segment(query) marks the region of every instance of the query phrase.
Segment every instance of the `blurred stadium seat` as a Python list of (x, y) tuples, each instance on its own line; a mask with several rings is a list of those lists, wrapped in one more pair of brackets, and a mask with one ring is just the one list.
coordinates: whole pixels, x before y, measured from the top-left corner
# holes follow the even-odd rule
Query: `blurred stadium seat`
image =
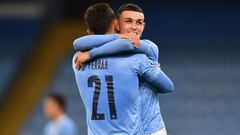
[(39, 37), (41, 31), (42, 25), (42, 23), (41, 18), (23, 18), (25, 19), (19, 18), (20, 19), (14, 18), (1, 18), (0, 16), (0, 42), (1, 46), (0, 55), (0, 65), (1, 75), (0, 80), (1, 78), (0, 85), (0, 101), (3, 96), (4, 96), (5, 92), (5, 91), (9, 86), (7, 85), (10, 85), (10, 81), (13, 81), (18, 72), (17, 72), (21, 66), (24, 61), (31, 52), (33, 45)]

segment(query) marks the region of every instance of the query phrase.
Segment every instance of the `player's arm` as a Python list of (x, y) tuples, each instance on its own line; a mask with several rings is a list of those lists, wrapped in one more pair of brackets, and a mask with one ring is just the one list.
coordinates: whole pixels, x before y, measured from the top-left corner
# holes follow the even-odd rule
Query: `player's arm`
[(104, 56), (111, 55), (118, 53), (130, 51), (136, 53), (141, 53), (146, 54), (148, 58), (154, 61), (158, 61), (158, 47), (153, 43), (148, 40), (141, 40), (140, 43), (139, 47), (137, 48), (134, 47), (133, 43), (128, 40), (124, 39), (119, 39), (112, 41), (105, 44), (99, 47), (93, 49), (89, 51), (89, 54), (92, 59), (97, 58), (95, 57), (100, 57)]
[(89, 51), (90, 58), (93, 59), (99, 57), (107, 56), (112, 55), (123, 52), (128, 52), (126, 51), (134, 50), (134, 46), (132, 42), (130, 40), (126, 39), (118, 39), (113, 41), (112, 41), (105, 44), (99, 47), (95, 48), (93, 48), (93, 49)]
[(161, 70), (157, 67), (155, 65), (151, 64), (150, 60), (145, 57), (146, 58), (142, 58), (139, 62), (139, 66), (138, 64), (139, 70), (139, 74), (144, 80), (150, 84), (155, 87), (155, 88), (158, 93), (168, 93), (174, 91), (174, 86), (170, 78)]
[[(88, 52), (87, 51), (80, 54), (76, 57), (75, 62), (77, 66), (75, 67), (78, 69), (80, 69), (84, 62), (86, 62), (94, 58), (103, 56), (115, 54), (126, 51), (132, 50), (135, 48), (133, 47), (138, 47), (140, 40), (136, 35), (128, 35), (122, 34), (116, 35), (121, 39), (114, 40), (116, 34), (111, 34), (113, 35), (91, 35), (80, 38), (74, 41), (75, 50), (76, 48), (78, 51), (82, 51), (87, 50), (93, 48), (95, 48)], [(99, 45), (101, 44), (108, 41), (109, 41), (111, 42), (109, 42), (103, 45)], [(99, 42), (99, 44), (97, 40), (101, 41)], [(111, 41), (109, 40), (113, 40), (114, 41)]]
[(76, 51), (84, 51), (92, 49), (96, 47), (98, 47), (104, 44), (117, 39), (119, 38), (119, 35), (117, 34), (109, 34), (107, 35), (90, 35), (84, 36), (80, 38), (75, 39), (73, 43), (73, 46)]
[(133, 44), (130, 40), (126, 39), (118, 39), (113, 41), (112, 41), (105, 44), (99, 47), (93, 49), (89, 51), (84, 52), (80, 54), (76, 57), (75, 62), (77, 66), (75, 67), (79, 70), (80, 69), (84, 62), (88, 61), (97, 57), (100, 57), (110, 55), (116, 54), (118, 53), (127, 51), (135, 49)]
[[(74, 41), (73, 44), (74, 49), (78, 51), (83, 51), (90, 50), (94, 48), (95, 48), (95, 49), (89, 53), (94, 60), (95, 57), (99, 57), (113, 54), (122, 52), (123, 51), (132, 51), (136, 53), (142, 53), (146, 54), (149, 58), (150, 59), (156, 61), (158, 60), (158, 49), (156, 45), (152, 42), (148, 40), (141, 40), (140, 43), (140, 47), (138, 43), (131, 44), (134, 42), (136, 42), (136, 39), (134, 39), (134, 36), (128, 35), (128, 38), (127, 36), (123, 36), (123, 34), (110, 34), (106, 35), (90, 35), (79, 38)], [(126, 44), (126, 40), (120, 40), (116, 42), (112, 40), (116, 40), (120, 38), (130, 39), (131, 42), (127, 42), (130, 44)], [(110, 46), (113, 44), (119, 45), (121, 46), (114, 46)], [(134, 45), (134, 47), (131, 46)], [(99, 47), (100, 48), (96, 48), (97, 47)], [(113, 43), (110, 42), (112, 41)], [(102, 47), (99, 46), (104, 46)]]
[[(74, 41), (75, 48), (83, 49), (83, 50), (88, 49), (95, 48), (87, 52), (83, 53), (77, 57), (75, 62), (79, 64), (76, 65), (81, 65), (85, 62), (91, 59), (97, 58), (98, 57), (107, 56), (123, 52), (131, 51), (137, 53), (143, 53), (147, 55), (151, 60), (157, 63), (158, 59), (158, 53), (159, 55), (158, 47), (152, 42), (148, 40), (144, 40), (140, 41), (140, 40), (134, 37), (137, 35), (128, 35), (126, 36), (118, 35), (119, 38), (126, 38), (124, 39), (120, 39), (112, 40), (115, 38), (116, 34), (111, 34), (113, 35), (92, 35), (83, 37), (78, 39)], [(82, 67), (77, 66), (77, 69), (80, 69)], [(99, 45), (103, 43), (106, 43), (103, 45)], [(131, 39), (132, 40), (127, 40), (127, 39)], [(140, 46), (138, 45), (140, 42)], [(138, 43), (136, 42), (141, 41)], [(78, 50), (81, 51), (83, 51), (82, 50)], [(99, 43), (97, 42), (100, 41)], [(104, 42), (109, 42), (107, 43)], [(137, 48), (134, 47), (139, 47)]]

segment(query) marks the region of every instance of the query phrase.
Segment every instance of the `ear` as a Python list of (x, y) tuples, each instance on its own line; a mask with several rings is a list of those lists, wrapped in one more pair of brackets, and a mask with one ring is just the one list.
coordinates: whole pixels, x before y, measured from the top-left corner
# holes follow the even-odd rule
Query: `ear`
[(117, 18), (115, 21), (115, 29), (118, 33), (120, 30), (119, 20)]
[(93, 35), (93, 33), (88, 27), (87, 32), (89, 35)]
[(146, 24), (146, 23), (144, 21), (143, 32)]

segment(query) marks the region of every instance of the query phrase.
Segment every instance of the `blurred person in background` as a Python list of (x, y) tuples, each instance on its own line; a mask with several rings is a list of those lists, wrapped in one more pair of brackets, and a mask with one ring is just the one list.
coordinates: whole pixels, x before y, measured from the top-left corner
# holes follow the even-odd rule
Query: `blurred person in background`
[(72, 119), (71, 119), (65, 114), (66, 104), (64, 97), (62, 95), (54, 93), (51, 93), (46, 96), (44, 100), (44, 112), (46, 116), (50, 121), (46, 126), (45, 126), (43, 135), (77, 135), (77, 130), (75, 124)]

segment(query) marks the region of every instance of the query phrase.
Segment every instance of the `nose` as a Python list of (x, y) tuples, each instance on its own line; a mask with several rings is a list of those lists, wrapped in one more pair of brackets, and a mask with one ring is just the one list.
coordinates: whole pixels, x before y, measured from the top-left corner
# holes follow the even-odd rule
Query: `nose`
[(136, 30), (137, 28), (137, 26), (135, 22), (133, 22), (131, 26), (132, 29)]

